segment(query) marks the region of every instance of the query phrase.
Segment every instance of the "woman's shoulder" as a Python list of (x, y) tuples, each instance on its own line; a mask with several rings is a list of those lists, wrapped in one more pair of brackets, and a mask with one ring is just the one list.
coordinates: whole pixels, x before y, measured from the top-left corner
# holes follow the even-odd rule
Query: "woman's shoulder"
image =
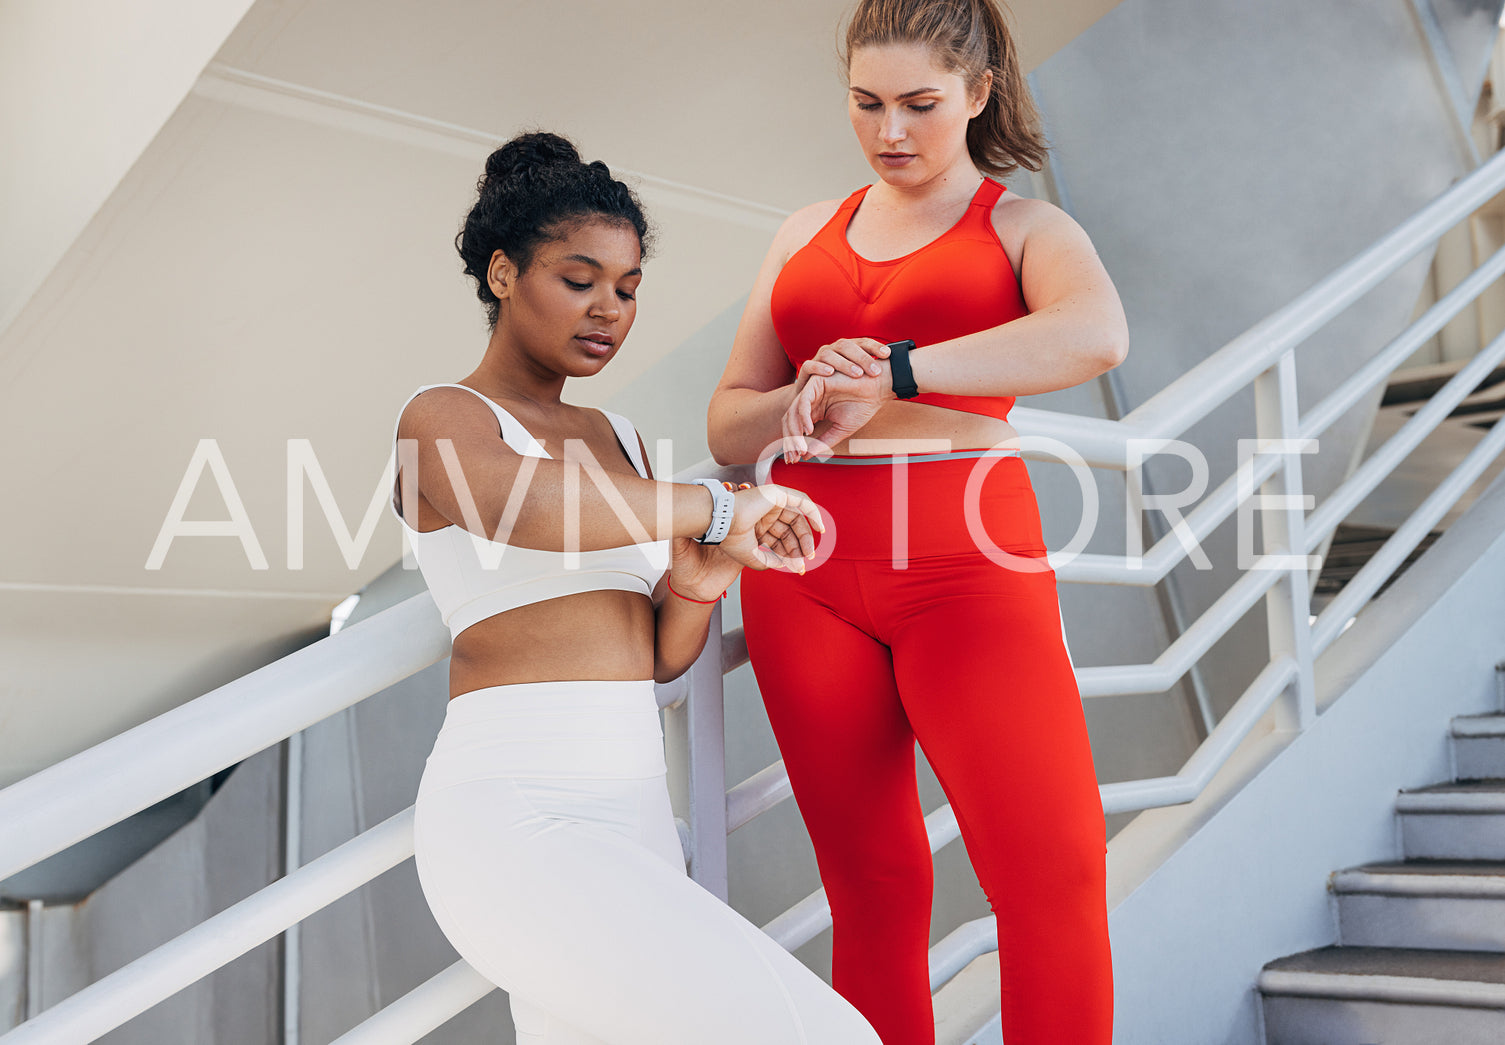
[(801, 208), (790, 214), (783, 223), (774, 238), (774, 247), (780, 251), (786, 260), (810, 242), (815, 236), (835, 215), (847, 198), (820, 201)]
[(405, 438), (421, 438), (438, 430), (477, 426), (494, 428), (497, 420), (494, 406), (483, 394), (466, 386), (455, 384), (439, 384), (421, 387), (410, 396), (401, 409), (398, 422), (399, 436)]
[(1041, 232), (1078, 228), (1076, 222), (1061, 208), (1046, 200), (1024, 196), (1012, 191), (1003, 192), (994, 205), (991, 216), (993, 226), (1005, 248), (1021, 248), (1030, 235)]
[(1064, 210), (1047, 200), (1026, 196), (1011, 190), (1000, 194), (992, 209), (992, 217), (995, 225), (1004, 222), (1026, 225), (1038, 223), (1048, 223), (1072, 220)]

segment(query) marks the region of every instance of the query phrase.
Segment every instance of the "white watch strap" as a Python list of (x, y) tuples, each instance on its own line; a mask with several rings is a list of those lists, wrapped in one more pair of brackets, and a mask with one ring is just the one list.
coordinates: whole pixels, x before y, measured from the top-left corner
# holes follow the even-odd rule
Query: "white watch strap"
[(726, 488), (722, 482), (712, 479), (700, 478), (691, 481), (707, 488), (713, 496), (713, 506), (711, 522), (706, 532), (698, 541), (703, 544), (720, 544), (730, 531), (735, 505), (735, 494)]

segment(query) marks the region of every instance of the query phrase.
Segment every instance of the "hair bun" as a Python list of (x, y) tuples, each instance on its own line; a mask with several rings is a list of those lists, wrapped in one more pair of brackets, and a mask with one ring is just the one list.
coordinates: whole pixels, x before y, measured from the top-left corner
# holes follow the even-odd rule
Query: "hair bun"
[(477, 297), (486, 305), (489, 322), (494, 329), (500, 314), (500, 301), (490, 288), (486, 273), (497, 251), (503, 252), (521, 274), (527, 271), (540, 244), (569, 234), (561, 223), (582, 220), (600, 220), (634, 230), (644, 257), (649, 250), (650, 230), (643, 209), (629, 187), (611, 176), (609, 169), (603, 162), (584, 163), (575, 145), (564, 136), (544, 131), (532, 131), (515, 137), (491, 153), (477, 185), (477, 198), (454, 241), (467, 273), (476, 283)]
[(487, 159), (485, 170), (488, 177), (509, 179), (521, 171), (542, 166), (562, 164), (577, 165), (581, 163), (581, 157), (575, 146), (566, 138), (550, 132), (531, 132), (517, 136), (493, 152)]

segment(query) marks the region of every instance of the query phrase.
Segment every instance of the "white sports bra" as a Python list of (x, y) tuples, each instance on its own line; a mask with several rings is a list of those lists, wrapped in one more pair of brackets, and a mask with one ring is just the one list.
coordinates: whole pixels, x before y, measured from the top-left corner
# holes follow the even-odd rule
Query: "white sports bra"
[[(455, 524), (424, 533), (407, 526), (394, 503), (393, 510), (402, 523), (426, 583), (453, 637), (482, 620), (510, 609), (563, 596), (597, 590), (627, 590), (649, 595), (669, 565), (670, 542), (664, 541), (569, 553), (503, 544), (480, 537)], [(436, 387), (462, 387), (484, 401), (498, 418), (502, 440), (520, 456), (550, 458), (541, 445), (510, 413), (486, 396), (463, 385), (439, 384), (422, 386), (405, 401), (397, 416), (420, 393)], [(631, 423), (618, 414), (604, 411), (625, 454), (640, 476), (647, 477), (637, 435)]]

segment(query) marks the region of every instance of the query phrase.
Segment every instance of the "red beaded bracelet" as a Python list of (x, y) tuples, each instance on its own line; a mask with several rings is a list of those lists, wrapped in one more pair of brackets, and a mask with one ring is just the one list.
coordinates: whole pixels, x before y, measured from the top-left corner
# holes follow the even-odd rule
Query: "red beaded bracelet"
[(725, 590), (717, 599), (707, 600), (698, 600), (685, 596), (674, 589), (667, 575), (665, 575), (665, 581), (669, 591), (682, 600), (702, 605), (713, 605), (720, 599), (726, 598), (726, 594)]

